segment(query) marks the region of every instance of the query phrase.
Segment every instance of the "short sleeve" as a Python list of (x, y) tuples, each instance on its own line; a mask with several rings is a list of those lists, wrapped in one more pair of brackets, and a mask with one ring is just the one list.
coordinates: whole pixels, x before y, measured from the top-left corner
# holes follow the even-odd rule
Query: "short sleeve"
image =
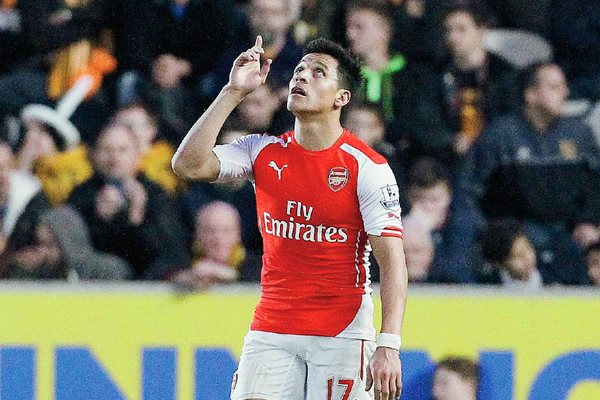
[(253, 165), (256, 158), (259, 153), (265, 146), (278, 140), (277, 138), (263, 134), (250, 134), (237, 139), (231, 143), (223, 145), (218, 145), (212, 150), (220, 162), (220, 171), (219, 176), (216, 182), (224, 182), (241, 179), (253, 180)]
[(357, 190), (361, 212), (365, 229), (368, 235), (397, 237), (402, 238), (401, 208), (399, 200), (399, 189), (394, 175), (391, 169), (387, 163), (378, 164), (370, 162), (362, 165), (359, 173)]

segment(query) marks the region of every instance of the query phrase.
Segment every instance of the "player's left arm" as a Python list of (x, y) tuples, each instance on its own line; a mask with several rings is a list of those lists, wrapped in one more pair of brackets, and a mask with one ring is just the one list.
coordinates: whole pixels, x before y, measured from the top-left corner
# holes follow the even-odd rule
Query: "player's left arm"
[(367, 374), (367, 390), (374, 385), (375, 400), (385, 400), (399, 397), (402, 389), (402, 374), (399, 354), (400, 340), (408, 287), (407, 273), (402, 239), (398, 237), (369, 235), (369, 239), (380, 270), (380, 293), (382, 309), (382, 316), (381, 333), (378, 339), (378, 345), (369, 365), (369, 370)]

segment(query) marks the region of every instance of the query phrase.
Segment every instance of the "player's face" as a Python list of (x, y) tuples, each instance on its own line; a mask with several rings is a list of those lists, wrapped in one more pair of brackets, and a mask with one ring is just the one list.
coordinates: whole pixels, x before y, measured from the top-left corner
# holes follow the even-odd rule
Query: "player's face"
[(335, 103), (337, 98), (347, 90), (338, 88), (338, 76), (337, 71), (338, 63), (336, 59), (329, 55), (313, 53), (305, 55), (294, 70), (294, 74), (289, 84), (289, 88), (287, 104), (287, 108), (296, 115), (301, 114), (313, 114), (331, 111), (340, 105)]

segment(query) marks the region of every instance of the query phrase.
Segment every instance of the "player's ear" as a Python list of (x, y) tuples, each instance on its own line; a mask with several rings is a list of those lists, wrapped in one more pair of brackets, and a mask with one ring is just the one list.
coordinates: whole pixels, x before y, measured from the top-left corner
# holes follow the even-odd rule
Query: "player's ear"
[(339, 89), (337, 92), (336, 98), (334, 104), (336, 108), (340, 108), (348, 104), (350, 100), (351, 96), (351, 94), (349, 90), (345, 89)]

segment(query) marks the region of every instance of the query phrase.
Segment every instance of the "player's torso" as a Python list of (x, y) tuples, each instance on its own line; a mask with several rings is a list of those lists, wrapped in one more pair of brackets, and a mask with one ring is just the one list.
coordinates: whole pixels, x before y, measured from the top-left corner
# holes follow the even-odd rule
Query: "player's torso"
[[(271, 145), (261, 152), (254, 163), (254, 169), (259, 217), (266, 242), (274, 246), (287, 245), (286, 239), (294, 241), (293, 248), (317, 249), (321, 250), (342, 246), (350, 241), (348, 229), (362, 229), (362, 223), (357, 196), (357, 163), (349, 154), (337, 149), (329, 149), (322, 152), (309, 152), (304, 150), (294, 142), (285, 147)], [(273, 220), (286, 222), (286, 224), (279, 224)], [(287, 232), (282, 225), (287, 225)]]
[[(266, 146), (256, 157), (253, 167), (256, 190), (258, 220), (263, 238), (264, 249), (262, 282), (263, 291), (254, 326), (269, 326), (272, 330), (291, 328), (291, 333), (302, 333), (334, 335), (348, 325), (360, 308), (369, 274), (364, 258), (364, 250), (367, 243), (357, 192), (359, 164), (353, 156), (340, 148), (339, 143), (324, 151), (314, 152), (305, 150), (291, 139), (285, 146), (276, 143)], [(283, 324), (271, 323), (271, 316), (286, 309), (291, 318)], [(318, 318), (322, 327), (313, 326)]]

